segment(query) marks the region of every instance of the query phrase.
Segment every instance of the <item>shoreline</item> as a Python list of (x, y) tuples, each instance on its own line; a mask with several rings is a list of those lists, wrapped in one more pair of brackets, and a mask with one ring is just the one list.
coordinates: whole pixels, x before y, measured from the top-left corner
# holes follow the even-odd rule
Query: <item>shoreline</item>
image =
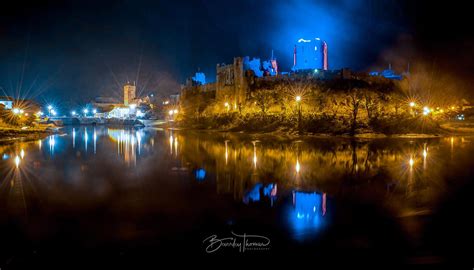
[(373, 133), (369, 132), (365, 133), (359, 133), (354, 135), (344, 134), (314, 133), (304, 133), (300, 135), (297, 131), (290, 131), (290, 132), (275, 130), (277, 131), (250, 131), (226, 129), (212, 129), (187, 127), (183, 127), (179, 125), (169, 125), (165, 124), (154, 127), (175, 130), (187, 130), (199, 132), (224, 133), (253, 135), (260, 136), (266, 136), (264, 135), (283, 137), (295, 139), (300, 138), (319, 138), (323, 139), (328, 138), (355, 139), (425, 139), (442, 138), (454, 136), (474, 136), (474, 132), (468, 132), (449, 130), (441, 128), (438, 133), (415, 133), (393, 134)]
[(10, 144), (15, 143), (20, 141), (23, 142), (33, 141), (35, 140), (42, 139), (53, 134), (60, 133), (56, 130), (46, 129), (42, 129), (34, 128), (23, 130), (19, 128), (11, 128), (0, 128), (0, 145)]

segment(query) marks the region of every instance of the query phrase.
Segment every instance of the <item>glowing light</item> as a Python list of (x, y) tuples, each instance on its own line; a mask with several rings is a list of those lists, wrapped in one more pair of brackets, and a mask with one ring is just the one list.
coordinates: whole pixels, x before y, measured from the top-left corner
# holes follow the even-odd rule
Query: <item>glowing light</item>
[(23, 149), (21, 149), (20, 154), (21, 159), (23, 159), (25, 155), (25, 153)]
[(19, 110), (20, 114), (23, 114), (24, 112), (25, 111), (21, 109)]
[(128, 106), (132, 109), (135, 109), (137, 105), (135, 104), (131, 104)]
[(73, 148), (75, 148), (75, 140), (76, 134), (75, 129), (74, 127), (72, 132), (73, 142)]
[(57, 115), (57, 112), (55, 110), (51, 110), (52, 115), (55, 116)]
[(90, 111), (87, 109), (83, 109), (83, 113), (86, 114)]
[(225, 102), (224, 105), (225, 107), (229, 107), (229, 103), (227, 102)]
[(431, 111), (432, 110), (428, 107), (426, 106), (424, 107), (423, 108), (423, 115), (425, 115), (425, 116), (429, 114)]
[(14, 160), (14, 162), (17, 168), (19, 167), (20, 161), (20, 157), (18, 156), (16, 156)]
[(178, 112), (178, 110), (176, 109), (172, 112), (175, 114), (179, 113)]
[(47, 106), (48, 110), (52, 110), (53, 108), (53, 106), (51, 105), (49, 105)]
[(75, 116), (77, 114), (75, 113), (77, 112), (73, 111), (71, 113), (72, 116)]
[(301, 100), (301, 96), (299, 95), (297, 96), (295, 97), (297, 98), (295, 98), (297, 102), (300, 102)]
[(36, 114), (40, 116), (44, 115), (43, 114), (43, 112), (42, 111), (38, 111)]
[(414, 165), (414, 161), (412, 157), (411, 159), (410, 157), (409, 162), (410, 167), (412, 167)]
[(28, 116), (30, 114), (26, 113), (25, 112), (25, 116)]
[(177, 149), (178, 151), (178, 140), (176, 136), (174, 139), (174, 149), (176, 157), (178, 153)]
[(52, 136), (50, 136), (49, 139), (49, 146), (51, 154), (54, 153), (55, 141), (54, 135)]
[(423, 151), (423, 157), (426, 158), (427, 156), (427, 151), (425, 148)]
[(257, 165), (257, 161), (256, 148), (256, 143), (255, 141), (251, 143), (253, 143), (253, 159), (254, 167), (256, 170)]
[(315, 68), (314, 73), (318, 73), (318, 69), (316, 69)]
[(298, 41), (298, 43), (305, 42), (305, 43), (310, 42), (312, 41), (310, 40), (306, 40), (302, 38), (301, 37)]
[(173, 115), (174, 111), (173, 110), (169, 110), (169, 113), (168, 111), (169, 115)]
[(454, 110), (455, 108), (455, 106), (452, 106), (451, 109)]
[(301, 168), (300, 169), (300, 164), (298, 159), (297, 159), (295, 167), (296, 173), (299, 173)]
[(170, 148), (170, 154), (172, 154), (173, 150), (173, 143), (174, 139), (172, 134), (171, 133), (169, 138)]
[(18, 114), (20, 114), (20, 109), (16, 108), (15, 108), (12, 110), (15, 115)]
[(412, 101), (412, 102), (409, 103), (410, 108), (411, 107), (415, 107), (416, 105), (416, 103)]
[(92, 112), (95, 114), (97, 113), (97, 110), (95, 109), (94, 108)]

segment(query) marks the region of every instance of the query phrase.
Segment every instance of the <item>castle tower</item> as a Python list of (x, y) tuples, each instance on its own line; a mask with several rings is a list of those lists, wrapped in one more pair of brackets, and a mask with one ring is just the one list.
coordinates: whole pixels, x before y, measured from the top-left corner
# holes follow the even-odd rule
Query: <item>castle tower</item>
[(129, 103), (133, 102), (133, 101), (136, 97), (136, 86), (129, 83), (128, 83), (124, 85), (124, 105), (129, 105)]

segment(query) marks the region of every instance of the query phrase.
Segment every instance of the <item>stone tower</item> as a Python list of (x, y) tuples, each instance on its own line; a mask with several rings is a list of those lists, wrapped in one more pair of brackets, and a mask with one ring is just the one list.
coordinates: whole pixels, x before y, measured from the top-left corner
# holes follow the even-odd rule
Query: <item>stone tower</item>
[(136, 97), (136, 86), (129, 83), (128, 83), (124, 85), (124, 105), (129, 105), (129, 103), (133, 102), (133, 101)]

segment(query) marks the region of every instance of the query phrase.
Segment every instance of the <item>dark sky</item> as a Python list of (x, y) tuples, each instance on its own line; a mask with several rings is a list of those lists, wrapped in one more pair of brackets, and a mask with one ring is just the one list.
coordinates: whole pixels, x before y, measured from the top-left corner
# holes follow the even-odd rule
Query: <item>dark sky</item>
[(211, 81), (215, 79), (215, 63), (230, 63), (234, 56), (248, 55), (268, 59), (273, 48), (282, 70), (290, 70), (293, 45), (298, 38), (320, 37), (328, 42), (330, 68), (349, 67), (356, 70), (363, 70), (393, 62), (395, 68), (404, 69), (407, 62), (427, 61), (468, 81), (474, 69), (473, 36), (468, 5), (452, 1), (436, 4), (431, 1), (414, 1), (374, 0), (360, 1), (338, 0), (317, 1), (301, 0), (276, 0), (208, 1), (204, 0), (144, 1), (133, 0), (71, 1), (42, 1), (28, 2), (17, 0), (10, 3), (11, 7), (0, 9), (0, 90), (12, 95), (34, 97), (40, 101), (64, 104), (85, 102), (98, 95), (120, 96), (120, 86), (127, 81), (137, 81), (138, 88), (145, 92), (169, 93), (178, 91), (180, 83), (199, 69), (205, 73)]

